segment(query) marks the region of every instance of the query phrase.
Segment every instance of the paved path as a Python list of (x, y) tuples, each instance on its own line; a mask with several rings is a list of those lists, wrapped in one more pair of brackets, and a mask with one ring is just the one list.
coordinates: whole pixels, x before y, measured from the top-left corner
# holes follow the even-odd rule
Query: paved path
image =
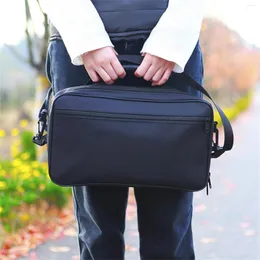
[[(235, 145), (231, 153), (227, 153), (217, 160), (212, 162), (211, 168), (213, 188), (210, 192), (210, 196), (206, 196), (205, 191), (195, 193), (193, 227), (196, 252), (198, 260), (205, 260), (209, 259), (220, 260), (256, 260), (260, 259), (259, 212), (259, 197), (260, 153), (259, 149), (260, 145), (260, 118), (259, 114), (260, 108), (260, 94), (258, 90), (255, 101), (250, 109), (237, 120), (233, 124), (235, 135)], [(31, 253), (31, 257), (23, 258), (25, 260), (33, 259), (44, 260), (76, 260), (78, 252), (76, 237), (76, 229), (75, 225), (66, 230), (64, 237), (55, 241), (51, 241), (39, 247)], [(128, 208), (128, 217), (126, 235), (126, 259), (138, 260), (138, 236), (135, 211), (135, 206), (130, 204)]]

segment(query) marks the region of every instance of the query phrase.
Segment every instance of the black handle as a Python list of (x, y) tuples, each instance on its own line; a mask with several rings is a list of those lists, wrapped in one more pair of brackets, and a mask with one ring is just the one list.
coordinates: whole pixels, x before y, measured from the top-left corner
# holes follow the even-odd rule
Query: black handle
[(118, 59), (122, 65), (126, 72), (131, 73), (131, 74), (134, 73), (141, 63), (143, 59), (143, 57), (138, 55), (117, 55)]
[(117, 56), (119, 60), (122, 64), (122, 62), (128, 62), (126, 63), (134, 65), (138, 66), (140, 65), (143, 59), (143, 56), (139, 55), (119, 55)]
[(133, 74), (136, 70), (138, 67), (138, 65), (130, 64), (122, 64), (123, 67), (127, 73)]

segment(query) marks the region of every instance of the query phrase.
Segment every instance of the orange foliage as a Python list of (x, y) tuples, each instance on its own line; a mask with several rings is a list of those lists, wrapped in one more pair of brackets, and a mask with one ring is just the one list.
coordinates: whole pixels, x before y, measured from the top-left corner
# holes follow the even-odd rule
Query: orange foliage
[(207, 88), (211, 88), (214, 92), (221, 91), (224, 95), (233, 96), (239, 96), (246, 92), (249, 89), (255, 86), (260, 79), (260, 50), (247, 44), (238, 34), (230, 29), (220, 21), (213, 19), (204, 19), (202, 27), (200, 41), (204, 56), (205, 78), (205, 84)]

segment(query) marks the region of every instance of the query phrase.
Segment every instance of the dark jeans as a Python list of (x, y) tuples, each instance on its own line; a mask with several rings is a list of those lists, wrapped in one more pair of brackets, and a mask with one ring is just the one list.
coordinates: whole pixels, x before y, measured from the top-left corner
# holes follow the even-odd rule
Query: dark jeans
[[(177, 191), (169, 189), (155, 188), (135, 188), (134, 190), (137, 203), (138, 217), (138, 226), (140, 237), (140, 253), (141, 259), (181, 259), (186, 260), (191, 259), (195, 259), (194, 252), (191, 223), (192, 217), (192, 204), (193, 194), (189, 192)], [(75, 208), (75, 213), (78, 223), (79, 234), (78, 235), (81, 260), (94, 259), (100, 259), (104, 260), (113, 259), (124, 259), (124, 253), (125, 247), (123, 234), (125, 229), (125, 213), (127, 204), (128, 192), (128, 187), (101, 187), (73, 187), (73, 193)], [(48, 52), (47, 65), (47, 72), (51, 81), (55, 92), (61, 89), (87, 83), (89, 78), (83, 66), (76, 66), (72, 65), (65, 47), (62, 41), (56, 39), (50, 43)], [(195, 79), (201, 82), (203, 73), (203, 66), (200, 48), (198, 43), (186, 67), (186, 71), (192, 75)], [(121, 42), (114, 45), (119, 54), (138, 54), (142, 46), (143, 42)], [(183, 89), (192, 93), (198, 95), (197, 91), (192, 90), (177, 78), (173, 75), (169, 82), (171, 86)], [(70, 158), (64, 158), (66, 161)]]

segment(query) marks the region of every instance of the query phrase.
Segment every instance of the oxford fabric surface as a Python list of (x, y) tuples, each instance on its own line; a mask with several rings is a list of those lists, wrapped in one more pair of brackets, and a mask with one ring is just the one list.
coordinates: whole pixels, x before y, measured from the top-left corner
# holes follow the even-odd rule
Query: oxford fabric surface
[[(152, 188), (135, 188), (135, 193), (138, 211), (138, 225), (140, 236), (140, 253), (141, 259), (182, 259), (184, 260), (195, 259), (194, 253), (191, 224), (192, 216), (192, 204), (193, 194), (189, 192), (176, 191), (168, 189)], [(80, 260), (95, 259), (124, 259), (124, 241), (123, 236), (125, 225), (125, 211), (127, 203), (128, 191), (128, 187), (89, 187), (82, 186), (73, 188), (73, 195), (75, 206), (75, 214), (77, 219), (79, 230), (79, 238)], [(55, 40), (50, 43), (48, 52), (47, 65), (47, 74), (48, 74), (55, 92), (64, 88), (84, 84), (88, 82), (89, 78), (83, 66), (77, 67), (72, 65), (62, 40)], [(202, 82), (203, 68), (201, 52), (198, 43), (186, 67), (186, 71), (195, 78), (198, 82)], [(143, 43), (142, 41), (137, 41), (133, 42), (120, 42), (116, 45), (116, 49), (119, 54), (138, 54)], [(176, 82), (172, 76), (171, 81), (172, 87), (177, 87), (192, 92), (192, 90), (181, 82)], [(201, 95), (194, 91), (193, 95)], [(62, 158), (66, 161), (70, 158)]]
[[(127, 83), (116, 83), (112, 86), (98, 84), (66, 89), (59, 92), (53, 101), (50, 116), (48, 131), (49, 171), (52, 181), (59, 185), (66, 186), (112, 184), (116, 185), (169, 187), (189, 191), (197, 191), (203, 189), (207, 185), (211, 155), (213, 122), (213, 108), (208, 102), (176, 90), (154, 88), (148, 87), (140, 89), (145, 84), (137, 78), (134, 88), (126, 85), (132, 78), (127, 77), (121, 81)], [(128, 66), (128, 72), (131, 76), (130, 68)], [(69, 157), (71, 160), (62, 160)], [(138, 79), (141, 86), (138, 85)]]

